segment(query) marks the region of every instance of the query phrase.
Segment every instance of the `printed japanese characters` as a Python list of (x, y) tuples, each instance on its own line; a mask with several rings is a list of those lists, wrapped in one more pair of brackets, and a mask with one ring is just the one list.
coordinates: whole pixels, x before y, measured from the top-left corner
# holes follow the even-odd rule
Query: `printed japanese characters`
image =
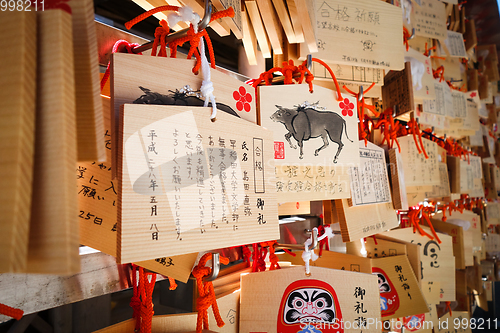
[(316, 34), (318, 49), (317, 57), (327, 62), (345, 65), (379, 68), (387, 70), (401, 70), (404, 66), (404, 53), (403, 45), (398, 42), (402, 40), (401, 17), (401, 9), (381, 1), (359, 0), (354, 3), (346, 0), (315, 0), (315, 6), (317, 26)]
[(193, 107), (125, 104), (122, 110), (121, 138), (119, 156), (120, 160), (118, 173), (121, 186), (119, 191), (118, 250), (118, 261), (125, 262), (144, 260), (270, 240), (279, 238), (276, 195), (273, 189), (275, 184), (273, 174), (272, 133), (258, 126), (220, 111), (215, 122), (209, 120), (210, 108), (197, 108)]
[(320, 200), (350, 197), (349, 180), (348, 171), (350, 167), (359, 165), (359, 150), (357, 140), (357, 120), (355, 114), (355, 98), (344, 96), (342, 101), (338, 102), (336, 98), (336, 92), (316, 85), (312, 94), (308, 90), (307, 85), (287, 85), (285, 86), (267, 86), (259, 87), (259, 107), (262, 126), (273, 131), (274, 137), (274, 163), (276, 167), (276, 181), (275, 188), (280, 202), (303, 200)]
[(244, 332), (337, 332), (378, 332), (375, 322), (380, 322), (380, 306), (377, 280), (375, 275), (316, 267), (311, 267), (311, 276), (305, 276), (303, 267), (299, 266), (286, 269), (243, 275), (241, 281), (240, 330)]

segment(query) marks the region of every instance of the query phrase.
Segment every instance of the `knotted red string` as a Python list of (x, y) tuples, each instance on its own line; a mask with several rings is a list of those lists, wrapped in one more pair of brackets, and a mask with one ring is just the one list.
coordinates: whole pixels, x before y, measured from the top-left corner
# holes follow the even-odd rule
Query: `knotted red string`
[[(206, 253), (201, 258), (197, 266), (193, 269), (192, 274), (196, 278), (199, 295), (197, 299), (196, 306), (198, 312), (196, 332), (201, 333), (203, 329), (209, 329), (208, 312), (208, 308), (212, 305), (212, 310), (218, 327), (223, 327), (225, 324), (220, 315), (214, 291), (213, 285), (211, 281), (206, 282), (202, 280), (212, 274), (212, 268), (205, 266), (208, 260), (212, 258), (212, 253)], [(227, 265), (230, 259), (220, 256), (220, 262)]]
[(14, 308), (0, 303), (0, 314), (8, 316), (13, 318), (17, 320), (19, 320), (23, 317), (24, 313), (24, 311), (20, 309)]
[(446, 301), (445, 304), (446, 304), (446, 308), (445, 309), (449, 311), (450, 317), (452, 316), (452, 312), (451, 305), (450, 306), (451, 302), (450, 301)]
[[(330, 249), (329, 244), (328, 237), (325, 237), (325, 238), (319, 241), (319, 256), (321, 256), (324, 248), (327, 251), (331, 250)], [(321, 235), (325, 234), (325, 229), (324, 225), (320, 225), (317, 229), (318, 229), (318, 237), (323, 236)]]
[(264, 245), (263, 247), (258, 243), (254, 243), (253, 246), (253, 259), (252, 272), (262, 272), (266, 270), (266, 269), (265, 259), (267, 254), (267, 250)]
[[(268, 85), (272, 85), (273, 75), (274, 73), (281, 72), (284, 77), (284, 84), (294, 84), (294, 80), (300, 85), (304, 80), (309, 86), (309, 91), (313, 93), (313, 83), (314, 77), (306, 65), (308, 61), (304, 61), (301, 65), (295, 66), (293, 60), (289, 60), (288, 62), (283, 62), (281, 67), (274, 67), (260, 74), (258, 78), (253, 80), (251, 84), (254, 88), (262, 84)], [(340, 91), (340, 87), (334, 73), (328, 65), (320, 59), (312, 58), (312, 62), (317, 62), (326, 68), (329, 72), (335, 84), (337, 91), (337, 101), (342, 101), (342, 96)]]
[[(122, 52), (119, 50), (121, 50), (125, 49), (127, 53), (133, 53), (132, 50), (135, 46), (136, 47), (140, 45), (136, 43), (129, 43), (128, 41), (122, 40), (118, 40), (114, 45), (112, 49), (112, 53)], [(108, 62), (107, 68), (101, 80), (101, 91), (102, 91), (109, 77), (110, 73), (110, 62)], [(143, 53), (138, 53), (141, 54)]]
[(176, 289), (178, 285), (176, 283), (175, 279), (170, 277), (167, 277), (169, 281), (169, 290), (176, 290)]
[(170, 29), (166, 20), (161, 20), (160, 23), (160, 27), (157, 27), (154, 34), (155, 38), (153, 44), (151, 54), (152, 56), (156, 56), (157, 51), (158, 43), (160, 43), (160, 50), (158, 54), (158, 56), (163, 57), (167, 57), (166, 42), (166, 38), (169, 33), (170, 33)]
[[(419, 125), (413, 117), (407, 124), (409, 128), (408, 132), (412, 134), (419, 154), (423, 153), (426, 159), (428, 159), (428, 156), (424, 147), (422, 139), (422, 134), (419, 128)], [(418, 137), (418, 142), (417, 140)]]
[(139, 287), (137, 283), (137, 276), (138, 266), (132, 264), (132, 279), (133, 291), (133, 295), (129, 304), (130, 306), (133, 310), (133, 314), (132, 316), (135, 320), (135, 331), (139, 333), (141, 321), (140, 316), (141, 304)]
[[(190, 47), (187, 59), (191, 59), (194, 54), (196, 61), (193, 71), (193, 73), (197, 74), (201, 66), (201, 61), (200, 54), (198, 50), (200, 39), (204, 38), (206, 42), (209, 53), (211, 67), (215, 69), (215, 58), (212, 44), (207, 32), (204, 29), (200, 31), (196, 32), (192, 24), (190, 26), (185, 37), (174, 40), (167, 43), (166, 38), (169, 34), (170, 30), (166, 21), (162, 20), (159, 27), (155, 30), (155, 39), (153, 45), (152, 56), (156, 55), (156, 50), (159, 43), (160, 45), (160, 51), (158, 55), (166, 57), (167, 55), (166, 47), (168, 46), (171, 50), (171, 57), (175, 58), (177, 54), (177, 47), (182, 45), (187, 42), (190, 42)], [(129, 29), (134, 25), (150, 16), (162, 11), (177, 11), (181, 8), (176, 6), (165, 5), (150, 10), (125, 23), (125, 27)], [(225, 17), (234, 17), (234, 11), (232, 7), (225, 10), (217, 12), (211, 15), (210, 22)]]
[(381, 129), (383, 135), (383, 139), (381, 145), (386, 141), (391, 150), (395, 141), (398, 147), (398, 151), (401, 152), (401, 148), (399, 143), (397, 139), (398, 133), (403, 126), (400, 122), (395, 120), (393, 117), (393, 108), (389, 108), (381, 113), (377, 123), (374, 125), (374, 129)]
[(366, 89), (363, 93), (363, 97), (359, 100), (359, 93), (354, 92), (349, 89), (344, 85), (343, 88), (345, 90), (356, 98), (357, 104), (357, 108), (359, 123), (358, 125), (359, 129), (359, 139), (365, 141), (365, 147), (367, 144), (369, 132), (369, 127), (365, 125), (364, 118), (365, 120), (365, 109), (372, 111), (377, 117), (381, 114), (377, 111), (373, 105), (368, 105), (365, 103), (364, 94), (368, 92), (376, 83), (372, 83), (369, 88)]
[[(142, 333), (151, 333), (152, 318), (154, 313), (153, 308), (152, 296), (156, 279), (156, 273), (149, 272), (145, 272), (144, 268), (132, 264), (132, 271), (133, 293), (130, 304), (133, 310), (133, 317), (136, 321), (135, 330)], [(139, 280), (137, 284), (137, 271), (139, 274)]]
[(406, 50), (407, 52), (409, 49), (409, 39), (411, 35), (406, 27), (403, 27), (403, 43), (405, 44)]
[(431, 222), (429, 215), (429, 213), (433, 211), (433, 207), (424, 207), (422, 211), (422, 216), (425, 220), (435, 238), (440, 245), (442, 242), (436, 232)]
[(242, 252), (242, 256), (243, 254), (244, 259), (247, 263), (247, 267), (250, 267), (251, 265), (251, 259), (252, 253), (248, 248), (246, 245), (242, 245), (244, 246), (241, 246)]
[(432, 241), (434, 238), (423, 230), (420, 226), (420, 219), (419, 215), (423, 208), (424, 207), (420, 205), (418, 209), (414, 208), (410, 208), (409, 213), (408, 211), (408, 216), (410, 224), (413, 226), (413, 230), (414, 234), (418, 229), (419, 233), (423, 236), (428, 236)]

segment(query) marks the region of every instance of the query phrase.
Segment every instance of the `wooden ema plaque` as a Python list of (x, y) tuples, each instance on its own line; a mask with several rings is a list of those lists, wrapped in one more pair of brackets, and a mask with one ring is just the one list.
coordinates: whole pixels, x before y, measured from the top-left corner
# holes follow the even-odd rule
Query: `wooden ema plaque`
[[(111, 81), (112, 115), (111, 119), (112, 133), (112, 144), (115, 145), (120, 106), (125, 103), (146, 104), (177, 105), (203, 106), (204, 101), (199, 92), (203, 78), (201, 74), (195, 75), (191, 72), (196, 60), (179, 59), (159, 57), (143, 56), (131, 54), (116, 53), (111, 56)], [(226, 112), (251, 122), (256, 123), (255, 89), (248, 85), (217, 70), (210, 69), (217, 107), (221, 112)], [(113, 164), (117, 165), (115, 160), (117, 152), (113, 151)], [(113, 178), (117, 176), (113, 173)]]
[[(110, 98), (101, 96), (105, 116), (104, 121), (105, 133), (101, 139), (101, 143), (106, 152), (106, 162), (78, 162), (76, 172), (78, 200), (78, 217), (80, 229), (80, 243), (88, 246), (115, 257), (117, 250), (117, 196), (118, 184), (116, 179), (112, 179), (111, 174), (112, 165), (111, 160), (110, 111)], [(192, 253), (183, 255), (164, 257), (160, 257), (153, 260), (134, 262), (138, 265), (150, 270), (186, 283), (189, 278), (198, 253)]]
[[(376, 85), (383, 85), (384, 74), (384, 70), (375, 68), (356, 66), (333, 64), (329, 64), (337, 79), (337, 80), (357, 84), (370, 84), (374, 81)], [(311, 71), (314, 76), (315, 80), (333, 81), (331, 75), (325, 67), (313, 61)]]
[(415, 109), (411, 71), (411, 66), (409, 62), (406, 62), (404, 70), (398, 71), (391, 71), (384, 76), (384, 85), (382, 88), (382, 98), (386, 107), (397, 107), (397, 111), (396, 116), (400, 116)]
[(391, 197), (390, 188), (384, 149), (377, 146), (370, 142), (365, 145), (364, 140), (359, 141), (360, 163), (359, 167), (352, 167), (350, 172), (351, 194), (351, 199), (348, 199), (349, 205), (354, 206), (368, 205), (391, 202)]
[[(426, 311), (426, 304), (412, 267), (406, 255), (399, 255), (375, 258), (366, 258), (356, 255), (343, 254), (327, 251), (323, 251), (322, 256), (315, 261), (309, 263), (313, 267), (333, 268), (332, 272), (346, 271), (366, 273), (374, 275), (378, 277), (381, 316), (384, 320), (413, 314)], [(302, 258), (286, 255), (280, 257), (291, 261), (293, 264), (304, 265)], [(370, 330), (369, 325), (366, 329)]]
[(401, 70), (404, 66), (404, 47), (400, 42), (403, 37), (401, 25), (401, 9), (381, 1), (359, 0), (354, 3), (347, 0), (315, 0), (315, 8), (317, 28), (317, 40), (318, 50), (317, 57), (327, 62), (344, 65), (380, 68), (386, 70)]
[(74, 222), (77, 215), (77, 198), (75, 189), (76, 181), (74, 174), (77, 157), (74, 69), (73, 65), (72, 22), (71, 14), (59, 9), (37, 11), (38, 55), (36, 134), (35, 143), (35, 157), (33, 181), (33, 200), (31, 210), (30, 234), (27, 271), (31, 273), (47, 273), (63, 275), (74, 274), (80, 271), (78, 225)]
[(121, 111), (120, 138), (118, 171), (120, 188), (118, 192), (118, 261), (124, 263), (272, 240), (279, 238), (277, 203), (274, 187), (274, 178), (272, 132), (236, 117), (219, 112), (215, 122), (210, 121), (211, 108), (125, 104)]
[(393, 207), (392, 202), (358, 206), (349, 206), (347, 199), (342, 199), (340, 200), (335, 200), (335, 206), (339, 221), (341, 230), (342, 238), (344, 242), (352, 241), (386, 231), (398, 226), (398, 221), (396, 213)]
[(415, 35), (435, 39), (443, 40), (447, 38), (447, 29), (446, 25), (447, 19), (445, 5), (439, 1), (435, 0), (421, 0), (421, 6), (415, 6)]
[[(420, 275), (420, 283), (421, 287), (427, 286), (432, 282), (434, 285), (439, 283), (439, 289), (434, 291), (434, 295), (427, 296), (427, 302), (455, 301), (455, 261), (453, 255), (452, 237), (442, 233), (438, 233), (440, 240), (443, 242), (440, 244), (436, 241), (421, 235), (417, 232), (413, 233), (412, 227), (387, 231), (382, 234), (383, 235), (413, 243), (420, 245), (421, 272), (414, 272)], [(422, 226), (422, 230), (431, 235), (430, 227)], [(433, 296), (433, 301), (431, 301), (429, 296)]]
[(413, 93), (414, 99), (418, 102), (424, 100), (435, 99), (436, 97), (433, 74), (432, 73), (432, 66), (431, 59), (413, 48), (410, 48), (405, 54), (405, 60), (410, 62), (411, 73), (412, 77)]
[(405, 182), (406, 187), (408, 187), (439, 185), (440, 181), (438, 163), (438, 146), (436, 143), (424, 138), (422, 140), (424, 147), (429, 158), (427, 160), (423, 153), (419, 153), (416, 146), (412, 135), (407, 136), (398, 138), (401, 148), (401, 155), (403, 163)]
[(104, 161), (106, 157), (106, 152), (101, 143), (102, 136), (104, 135), (103, 112), (100, 96), (100, 87), (97, 39), (94, 18), (94, 8), (92, 0), (86, 0), (80, 1), (74, 0), (70, 0), (69, 5), (72, 11), (73, 31), (74, 64), (75, 78), (75, 92), (76, 112), (78, 155), (78, 161)]
[(323, 200), (350, 197), (349, 178), (348, 171), (350, 167), (359, 165), (359, 146), (357, 138), (357, 119), (355, 111), (355, 98), (345, 96), (341, 102), (336, 101), (336, 92), (319, 86), (314, 86), (314, 93), (310, 93), (306, 85), (282, 85), (280, 86), (265, 86), (259, 87), (259, 110), (261, 125), (273, 132), (274, 146), (274, 161), (276, 172), (276, 178), (275, 189), (279, 202), (284, 202), (308, 200)]
[[(311, 276), (306, 276), (304, 267), (299, 266), (284, 269), (248, 274), (241, 277), (240, 326), (240, 332), (298, 332), (303, 329), (310, 331), (335, 332), (339, 331), (340, 323), (363, 323), (365, 318), (372, 318), (380, 321), (380, 300), (377, 284), (377, 279), (374, 275), (315, 267), (311, 267)], [(305, 306), (303, 300), (318, 296), (325, 301), (312, 303), (314, 314), (309, 315), (307, 311), (298, 311)], [(367, 326), (362, 331), (372, 333), (379, 332), (374, 325)]]
[(0, 163), (0, 187), (2, 191), (0, 198), (0, 233), (5, 238), (0, 244), (0, 251), (2, 255), (0, 261), (0, 272), (24, 272), (27, 262), (30, 216), (30, 210), (32, 195), (33, 159), (35, 131), (36, 67), (37, 63), (36, 58), (37, 38), (36, 29), (36, 12), (0, 11), (0, 20), (2, 27), (0, 34), (0, 44), (9, 46), (2, 53), (2, 65), (0, 69), (0, 98), (2, 102), (0, 106), (0, 153), (2, 157)]

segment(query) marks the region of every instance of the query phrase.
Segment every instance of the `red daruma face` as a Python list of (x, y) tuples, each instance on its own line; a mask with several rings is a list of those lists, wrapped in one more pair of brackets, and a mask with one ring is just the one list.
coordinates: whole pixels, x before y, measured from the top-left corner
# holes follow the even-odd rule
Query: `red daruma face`
[(398, 310), (399, 306), (399, 297), (392, 283), (389, 279), (386, 274), (382, 269), (373, 266), (372, 270), (372, 274), (377, 275), (380, 295), (381, 315), (383, 317), (388, 316), (394, 314)]
[(340, 308), (337, 297), (332, 287), (328, 284), (322, 281), (316, 280), (300, 280), (294, 282), (288, 286), (283, 295), (278, 316), (278, 333), (299, 332), (309, 323), (314, 326), (321, 324), (322, 332), (343, 332), (338, 327), (342, 318)]

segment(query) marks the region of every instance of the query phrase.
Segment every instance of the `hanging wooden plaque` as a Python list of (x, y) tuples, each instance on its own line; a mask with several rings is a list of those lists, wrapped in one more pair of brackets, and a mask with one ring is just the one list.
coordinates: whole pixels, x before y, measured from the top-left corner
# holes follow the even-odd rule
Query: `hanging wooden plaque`
[(401, 147), (401, 153), (403, 164), (405, 183), (406, 187), (419, 186), (439, 185), (440, 183), (438, 164), (438, 147), (436, 143), (426, 139), (422, 138), (423, 145), (429, 158), (427, 160), (423, 153), (419, 153), (412, 135), (398, 138), (399, 143)]
[[(465, 234), (462, 227), (448, 222), (441, 222), (442, 213), (438, 213), (432, 217), (431, 221), (435, 229), (438, 231), (452, 236), (453, 249), (453, 253), (455, 257), (455, 265), (456, 269), (465, 269), (466, 265), (466, 261), (469, 262), (469, 259), (472, 260), (472, 237), (470, 240), (470, 248), (465, 249)], [(470, 257), (466, 260), (466, 256)], [(453, 219), (457, 218), (454, 215)], [(451, 218), (448, 219), (452, 220)]]
[(400, 70), (404, 68), (404, 45), (399, 42), (403, 39), (401, 24), (401, 9), (384, 2), (375, 2), (367, 0), (357, 0), (355, 6), (352, 2), (345, 0), (315, 0), (315, 9), (317, 20), (317, 33), (318, 57), (328, 62), (332, 62), (344, 65), (371, 67), (389, 70)]
[(389, 153), (391, 176), (392, 196), (394, 209), (401, 210), (408, 210), (408, 199), (406, 190), (406, 186), (404, 172), (403, 161), (400, 153), (399, 152), (398, 148), (389, 149)]
[(399, 255), (390, 257), (371, 259), (373, 275), (377, 275), (380, 295), (380, 303), (381, 315), (384, 320), (394, 318), (403, 317), (427, 312), (427, 304), (420, 289), (418, 282), (406, 255)]
[(263, 128), (219, 111), (216, 122), (210, 122), (209, 116), (211, 108), (125, 104), (122, 109), (119, 138), (123, 138), (119, 147), (118, 181), (121, 187), (118, 191), (118, 261), (123, 263), (208, 250), (271, 240), (279, 238), (277, 203), (274, 188), (272, 133)]
[(397, 109), (396, 116), (399, 116), (411, 111), (415, 110), (411, 66), (410, 62), (406, 62), (403, 70), (399, 71), (392, 71), (386, 74), (384, 78), (384, 85), (382, 88), (382, 97), (384, 104), (388, 107), (396, 106)]
[(423, 100), (435, 99), (434, 82), (435, 81), (432, 74), (432, 64), (430, 58), (421, 53), (413, 48), (409, 48), (409, 49), (405, 54), (405, 61), (410, 62), (412, 80), (413, 90), (413, 94), (414, 98), (418, 101)]
[(38, 51), (36, 132), (35, 145), (35, 156), (33, 180), (33, 199), (31, 209), (30, 233), (27, 271), (33, 273), (47, 273), (64, 275), (77, 273), (80, 269), (78, 226), (75, 222), (77, 214), (77, 196), (75, 190), (76, 181), (74, 171), (77, 159), (76, 119), (75, 108), (75, 82), (73, 62), (72, 25), (71, 15), (60, 9), (52, 9), (37, 12)]
[(5, 238), (0, 244), (0, 251), (2, 255), (0, 261), (0, 272), (22, 272), (26, 269), (28, 248), (30, 215), (30, 209), (32, 198), (33, 156), (35, 134), (35, 114), (37, 55), (36, 12), (0, 11), (0, 18), (1, 25), (0, 34), (0, 44), (9, 45), (2, 53), (2, 65), (0, 69), (0, 98), (2, 102), (0, 106), (0, 153), (2, 157), (0, 164), (0, 186), (3, 190), (0, 199), (0, 233)]
[(352, 241), (373, 235), (398, 226), (398, 221), (396, 213), (393, 207), (392, 202), (350, 207), (346, 198), (341, 200), (336, 200), (335, 205), (337, 212), (341, 229), (342, 238), (344, 242)]
[[(370, 84), (374, 82), (377, 85), (384, 85), (384, 70), (382, 69), (358, 66), (342, 65), (333, 63), (329, 65), (334, 73), (337, 80), (347, 82), (358, 84)], [(323, 66), (313, 61), (311, 71), (314, 76), (315, 80), (319, 80), (332, 81), (332, 78), (328, 70)]]
[(415, 32), (417, 36), (419, 36), (436, 39), (443, 40), (447, 38), (447, 25), (446, 27), (447, 18), (445, 6), (442, 2), (435, 0), (421, 0), (421, 6), (415, 6)]
[[(455, 301), (455, 261), (453, 255), (452, 237), (442, 233), (438, 233), (440, 239), (442, 242), (440, 245), (437, 241), (413, 232), (412, 228), (394, 229), (382, 234), (384, 235), (420, 245), (420, 256), (422, 263), (421, 273), (415, 272), (421, 276), (420, 283), (421, 287), (428, 286), (430, 282), (439, 283), (439, 290), (432, 300), (428, 297), (425, 299), (429, 302), (450, 301)], [(432, 234), (430, 228), (423, 226), (422, 228), (427, 234)]]
[(312, 94), (308, 90), (307, 85), (284, 85), (280, 86), (265, 86), (259, 87), (259, 109), (261, 125), (274, 133), (274, 162), (276, 170), (276, 181), (275, 188), (279, 202), (285, 202), (307, 200), (321, 200), (350, 197), (349, 178), (348, 171), (350, 166), (355, 166), (359, 164), (359, 151), (357, 137), (357, 121), (355, 110), (356, 100), (352, 97), (344, 96), (343, 101), (338, 102), (334, 91), (316, 85)]
[(97, 45), (97, 39), (94, 18), (94, 6), (92, 0), (85, 0), (81, 1), (71, 0), (68, 3), (72, 10), (74, 59), (75, 83), (76, 121), (77, 127), (78, 161), (105, 161), (106, 153), (101, 143), (102, 136), (104, 135), (103, 114), (102, 104), (99, 96), (100, 92), (99, 67)]
[[(111, 102), (109, 98), (101, 96), (105, 116), (104, 121), (105, 133), (100, 142), (106, 151), (106, 162), (78, 162), (76, 171), (79, 213), (78, 218), (80, 226), (80, 243), (86, 245), (115, 257), (117, 250), (117, 194), (118, 186), (117, 179), (113, 180), (111, 176), (111, 158), (110, 111)], [(191, 275), (191, 271), (199, 253), (191, 253), (185, 255), (161, 257), (154, 260), (135, 262), (139, 266), (186, 283)]]
[[(112, 115), (111, 119), (112, 133), (112, 145), (116, 146), (117, 139), (116, 134), (118, 130), (119, 108), (123, 103), (146, 104), (177, 105), (203, 106), (204, 101), (199, 92), (203, 78), (201, 74), (195, 75), (191, 72), (196, 60), (143, 56), (131, 54), (116, 53), (111, 56), (111, 81)], [(217, 107), (220, 111), (235, 115), (256, 124), (255, 90), (240, 81), (217, 70), (210, 69)], [(118, 152), (113, 152), (113, 164), (117, 165), (115, 159)], [(117, 175), (113, 173), (113, 179)]]
[[(304, 267), (299, 266), (285, 269), (250, 274), (242, 276), (241, 285), (240, 316), (240, 332), (297, 332), (304, 329), (310, 330), (320, 330), (324, 332), (335, 332), (340, 331), (340, 327), (348, 322), (353, 325), (365, 324), (364, 332), (374, 333), (378, 331), (374, 324), (369, 325), (367, 317), (374, 321), (380, 320), (380, 313), (379, 296), (376, 277), (370, 274), (366, 274), (315, 267), (311, 267), (311, 275), (306, 277)], [(314, 313), (305, 310), (305, 300), (312, 297), (318, 299), (312, 304)], [(346, 326), (341, 331), (358, 331)]]
[(364, 139), (359, 142), (360, 163), (359, 167), (352, 167), (350, 171), (351, 197), (348, 201), (351, 206), (367, 205), (391, 202), (391, 195), (384, 149), (377, 146), (370, 142), (365, 145)]

